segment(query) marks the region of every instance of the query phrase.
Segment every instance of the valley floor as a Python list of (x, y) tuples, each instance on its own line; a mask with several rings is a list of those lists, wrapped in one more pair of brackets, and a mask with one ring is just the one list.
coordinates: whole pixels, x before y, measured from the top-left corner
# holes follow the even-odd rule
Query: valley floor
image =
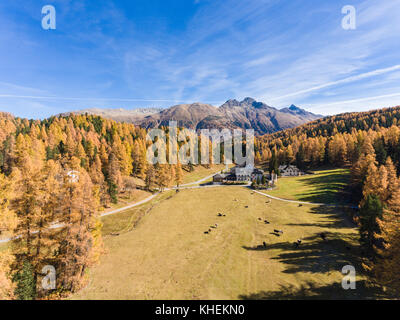
[[(360, 273), (358, 235), (357, 229), (345, 218), (345, 214), (338, 209), (324, 206), (304, 205), (300, 207), (296, 204), (269, 199), (244, 187), (223, 187), (219, 188), (189, 189), (178, 192), (168, 191), (149, 204), (131, 211), (104, 218), (104, 227), (106, 252), (98, 265), (90, 269), (88, 286), (71, 298), (78, 299), (267, 299), (323, 298), (328, 299), (377, 298), (380, 294), (367, 287), (365, 279)], [(343, 290), (341, 284), (342, 279), (341, 268), (349, 264), (355, 266), (357, 273), (357, 290)], [(301, 237), (303, 243), (296, 250), (293, 242)], [(323, 241), (319, 236), (320, 231), (326, 233), (328, 241)], [(274, 229), (284, 230), (281, 236), (273, 234)], [(259, 247), (264, 240), (268, 245), (264, 248)], [(269, 220), (270, 224), (266, 224), (258, 218)], [(218, 217), (217, 213), (225, 213), (226, 217)], [(208, 234), (203, 233), (208, 229), (213, 230)]]

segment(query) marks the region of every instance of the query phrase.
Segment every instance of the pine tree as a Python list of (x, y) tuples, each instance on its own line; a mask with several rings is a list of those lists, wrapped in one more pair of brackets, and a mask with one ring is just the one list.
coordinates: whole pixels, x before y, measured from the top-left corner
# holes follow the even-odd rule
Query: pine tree
[(400, 191), (398, 188), (389, 203), (389, 208), (385, 210), (382, 219), (378, 219), (378, 223), (382, 233), (376, 235), (377, 239), (380, 240), (379, 245), (375, 247), (375, 249), (378, 255), (377, 259), (367, 269), (371, 270), (380, 285), (384, 285), (391, 289), (394, 293), (398, 293), (400, 289), (400, 271), (399, 267), (400, 263)]
[(295, 159), (292, 146), (290, 145), (289, 145), (286, 150), (286, 160), (287, 164), (289, 164), (293, 163), (294, 159)]
[[(101, 240), (100, 235), (97, 229), (102, 226), (98, 222), (98, 214), (96, 213), (95, 202), (93, 198), (93, 186), (90, 178), (83, 168), (79, 168), (79, 160), (73, 157), (68, 165), (72, 170), (79, 171), (79, 179), (73, 181), (67, 176), (64, 177), (60, 213), (60, 221), (63, 227), (59, 234), (60, 247), (58, 256), (59, 266), (58, 272), (63, 290), (67, 290), (73, 292), (79, 289), (83, 283), (85, 272), (88, 267), (93, 263), (93, 258), (98, 249), (94, 246), (101, 244)], [(98, 236), (97, 240), (94, 235)]]
[(179, 161), (176, 166), (175, 173), (175, 182), (178, 189), (183, 180), (183, 174), (182, 167)]
[(118, 199), (117, 196), (119, 192), (122, 185), (122, 178), (120, 170), (119, 162), (117, 156), (113, 153), (111, 153), (109, 157), (108, 164), (108, 173), (107, 180), (109, 187), (109, 194), (113, 203), (117, 203)]
[(371, 163), (368, 168), (365, 180), (363, 187), (363, 195), (364, 199), (368, 199), (367, 198), (370, 194), (374, 194), (378, 196), (382, 202), (382, 196), (381, 198), (380, 193), (377, 189), (379, 188), (379, 182), (378, 169), (375, 165), (374, 163)]
[(380, 232), (380, 228), (378, 223), (378, 219), (382, 218), (383, 210), (383, 206), (378, 196), (374, 194), (369, 194), (360, 208), (359, 222), (360, 242), (368, 251), (372, 256), (374, 253), (374, 246), (376, 243), (376, 234)]
[(35, 233), (40, 224), (41, 216), (40, 200), (43, 195), (41, 191), (40, 168), (36, 167), (28, 154), (24, 156), (20, 156), (19, 161), (20, 165), (18, 170), (16, 171), (15, 196), (13, 200), (13, 206), (18, 218), (18, 224), (16, 227), (14, 232), (20, 236), (13, 241), (13, 251), (17, 256), (27, 260), (31, 264), (35, 254), (35, 243), (37, 236)]
[[(16, 216), (12, 210), (10, 210), (9, 206), (12, 188), (11, 181), (5, 177), (0, 172), (0, 234), (7, 232), (8, 237), (13, 236), (13, 231), (17, 224), (17, 220)], [(11, 299), (13, 298), (14, 285), (11, 280), (11, 265), (15, 259), (11, 254), (9, 249), (0, 252), (0, 300)]]
[[(296, 155), (296, 164), (299, 169), (304, 169), (305, 167), (305, 152), (303, 144), (301, 144), (298, 151)], [(278, 172), (276, 169), (275, 172)]]
[(25, 260), (22, 265), (22, 268), (14, 275), (13, 280), (16, 284), (15, 294), (19, 300), (34, 300), (36, 297), (36, 282), (34, 274), (35, 274), (33, 266), (31, 265), (29, 261)]
[(270, 173), (274, 172), (278, 172), (278, 168), (279, 166), (278, 161), (277, 159), (275, 150), (273, 150), (272, 153), (271, 158), (269, 164), (269, 171)]
[(156, 183), (159, 188), (160, 191), (163, 192), (165, 188), (169, 187), (173, 177), (171, 174), (169, 165), (163, 164), (157, 164), (155, 173), (156, 179)]
[(146, 171), (146, 175), (145, 180), (146, 190), (151, 191), (153, 186), (155, 182), (155, 170), (153, 165), (149, 165)]
[(387, 183), (388, 201), (400, 187), (400, 183), (399, 179), (397, 175), (396, 169), (391, 158), (389, 156), (386, 160), (386, 164), (385, 165), (387, 173)]

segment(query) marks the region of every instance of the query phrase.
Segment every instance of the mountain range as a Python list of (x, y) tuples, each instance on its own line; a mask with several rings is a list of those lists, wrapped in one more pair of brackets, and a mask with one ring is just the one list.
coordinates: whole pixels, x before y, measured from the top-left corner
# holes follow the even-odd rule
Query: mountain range
[(292, 105), (288, 108), (278, 109), (248, 97), (241, 101), (233, 99), (227, 101), (218, 108), (209, 104), (197, 103), (176, 105), (166, 109), (156, 108), (150, 108), (129, 110), (123, 109), (88, 109), (72, 112), (76, 114), (93, 114), (119, 121), (132, 123), (147, 128), (152, 128), (162, 126), (168, 126), (169, 121), (174, 120), (178, 122), (178, 126), (189, 128), (197, 130), (204, 129), (219, 129), (223, 128), (234, 129), (254, 129), (256, 135), (260, 135), (271, 133), (281, 130), (295, 127), (310, 121), (323, 117), (322, 115), (314, 114), (305, 110)]

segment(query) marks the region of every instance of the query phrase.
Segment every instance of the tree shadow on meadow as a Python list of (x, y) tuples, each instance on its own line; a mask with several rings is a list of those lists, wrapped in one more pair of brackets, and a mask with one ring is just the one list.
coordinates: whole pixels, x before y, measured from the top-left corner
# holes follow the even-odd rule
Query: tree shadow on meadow
[(318, 176), (307, 176), (301, 181), (305, 185), (314, 187), (314, 192), (308, 192), (305, 194), (298, 194), (297, 196), (298, 200), (308, 202), (320, 203), (333, 204), (341, 203), (342, 204), (348, 204), (350, 201), (349, 195), (346, 187), (349, 182), (349, 175), (345, 174), (342, 172), (331, 172), (331, 173)]
[(242, 246), (245, 250), (262, 251), (280, 250), (276, 256), (270, 258), (276, 260), (286, 265), (286, 269), (282, 272), (291, 274), (299, 272), (316, 273), (327, 273), (333, 271), (340, 271), (343, 266), (351, 264), (356, 267), (357, 272), (361, 272), (361, 268), (357, 268), (361, 263), (361, 250), (358, 244), (354, 246), (354, 240), (352, 236), (339, 233), (326, 232), (326, 241), (322, 240), (318, 234), (310, 237), (304, 238), (300, 246), (296, 248), (293, 242), (281, 242), (273, 244), (269, 244), (264, 248)]
[[(335, 207), (331, 207), (323, 205), (319, 206), (315, 206), (310, 208), (309, 213), (317, 215), (321, 215), (321, 219), (319, 222), (305, 223), (288, 223), (285, 225), (292, 226), (304, 226), (306, 227), (311, 226), (315, 226), (323, 228), (335, 228), (335, 229), (356, 227), (356, 224), (351, 220), (350, 216), (355, 214), (357, 210), (348, 208), (344, 209), (340, 209)], [(341, 212), (341, 214), (338, 213)]]
[[(267, 246), (262, 248), (258, 246), (252, 247), (243, 246), (244, 250), (263, 251), (272, 251), (277, 250), (278, 254), (269, 259), (278, 260), (287, 267), (281, 273), (294, 274), (299, 272), (313, 274), (328, 274), (331, 272), (340, 272), (345, 265), (351, 265), (355, 267), (357, 276), (364, 275), (363, 269), (361, 267), (361, 261), (362, 253), (361, 248), (355, 240), (353, 235), (345, 235), (341, 233), (329, 232), (325, 232), (326, 240), (322, 239), (319, 234), (314, 235), (303, 239), (299, 247), (295, 247), (294, 243), (288, 242), (281, 242), (273, 244), (267, 244)], [(239, 299), (253, 300), (264, 299), (282, 300), (293, 299), (380, 299), (391, 298), (381, 288), (365, 280), (356, 281), (356, 290), (343, 290), (341, 282), (329, 284), (322, 284), (312, 281), (307, 281), (299, 287), (292, 285), (281, 285), (279, 290), (275, 291), (263, 291), (246, 295), (239, 295)]]
[(340, 283), (334, 283), (326, 285), (319, 285), (318, 283), (311, 281), (307, 281), (299, 287), (292, 285), (286, 285), (288, 286), (281, 285), (279, 290), (273, 291), (261, 291), (256, 293), (252, 293), (248, 295), (239, 295), (238, 299), (247, 300), (323, 300), (353, 300), (376, 299), (384, 299), (391, 298), (380, 287), (372, 285), (366, 280), (356, 281), (356, 289), (352, 290), (352, 289), (345, 290)]

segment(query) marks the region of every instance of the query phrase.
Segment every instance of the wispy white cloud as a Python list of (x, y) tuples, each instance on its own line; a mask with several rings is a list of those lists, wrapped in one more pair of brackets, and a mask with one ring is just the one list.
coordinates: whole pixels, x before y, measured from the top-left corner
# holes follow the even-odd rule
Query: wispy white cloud
[(400, 65), (396, 65), (391, 67), (379, 69), (364, 73), (348, 77), (344, 79), (333, 81), (316, 86), (306, 89), (291, 93), (278, 97), (270, 99), (273, 101), (295, 96), (320, 90), (325, 88), (342, 84), (349, 83), (368, 78), (399, 70), (400, 70)]
[[(55, 101), (59, 100), (72, 101), (102, 101), (107, 102), (105, 101), (122, 102), (170, 102), (174, 103), (185, 102), (189, 102), (191, 101), (183, 100), (159, 99), (153, 99), (131, 98), (110, 98), (104, 97), (100, 98), (92, 97), (72, 97), (50, 96), (42, 96), (22, 95), (0, 94), (0, 98), (12, 98), (25, 99), (46, 100), (50, 100)], [(209, 103), (217, 103), (220, 101), (214, 102)]]
[(338, 105), (342, 105), (346, 104), (362, 102), (381, 99), (387, 98), (400, 97), (400, 92), (397, 93), (382, 95), (375, 96), (362, 98), (348, 100), (342, 101), (338, 101), (329, 103), (325, 103), (324, 102), (323, 107), (328, 107)]

